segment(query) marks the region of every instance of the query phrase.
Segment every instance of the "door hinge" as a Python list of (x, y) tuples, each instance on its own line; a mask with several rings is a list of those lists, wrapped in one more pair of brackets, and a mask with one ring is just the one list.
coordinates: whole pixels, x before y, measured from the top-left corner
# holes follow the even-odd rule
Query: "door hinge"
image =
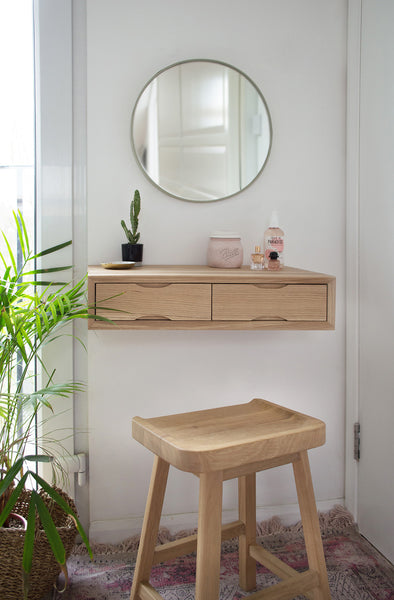
[(361, 423), (358, 422), (354, 423), (354, 459), (357, 461), (361, 460), (360, 459), (360, 424)]

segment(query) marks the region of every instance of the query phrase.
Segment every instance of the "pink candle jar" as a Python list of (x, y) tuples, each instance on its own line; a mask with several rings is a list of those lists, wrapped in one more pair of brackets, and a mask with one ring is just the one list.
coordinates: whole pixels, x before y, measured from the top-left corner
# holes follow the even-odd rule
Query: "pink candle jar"
[(229, 232), (215, 232), (211, 234), (208, 246), (207, 259), (207, 266), (219, 268), (238, 268), (242, 266), (243, 260), (243, 250), (239, 233)]

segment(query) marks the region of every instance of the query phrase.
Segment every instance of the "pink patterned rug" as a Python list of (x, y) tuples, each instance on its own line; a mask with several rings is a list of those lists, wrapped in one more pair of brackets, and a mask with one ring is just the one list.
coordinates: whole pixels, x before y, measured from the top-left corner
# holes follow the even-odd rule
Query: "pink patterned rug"
[[(341, 506), (320, 516), (320, 521), (332, 600), (394, 600), (394, 567), (385, 559), (359, 534), (351, 516)], [(99, 546), (95, 547), (95, 558), (92, 563), (79, 547), (69, 560), (70, 587), (62, 596), (63, 600), (128, 600), (132, 581), (137, 540), (133, 538), (118, 547)], [(258, 529), (260, 543), (295, 569), (301, 571), (307, 569), (307, 562), (300, 523), (290, 528), (282, 526), (279, 519), (274, 518), (261, 524)], [(151, 584), (157, 588), (165, 600), (194, 600), (195, 556), (189, 555), (154, 567), (151, 576)], [(229, 541), (222, 544), (221, 587), (220, 600), (239, 600), (248, 596), (238, 586), (238, 557), (236, 541)], [(277, 582), (277, 578), (263, 567), (258, 564), (258, 590)], [(171, 538), (167, 530), (161, 530), (161, 543)]]

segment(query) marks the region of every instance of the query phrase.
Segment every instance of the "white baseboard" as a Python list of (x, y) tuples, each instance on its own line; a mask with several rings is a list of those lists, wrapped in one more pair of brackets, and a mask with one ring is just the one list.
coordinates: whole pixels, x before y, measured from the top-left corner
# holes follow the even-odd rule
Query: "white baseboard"
[[(91, 543), (101, 543), (116, 544), (121, 542), (128, 538), (141, 532), (143, 516), (135, 518), (93, 521), (90, 526), (89, 535)], [(288, 505), (282, 505), (257, 507), (256, 516), (257, 522), (268, 520), (274, 516), (280, 517), (284, 525), (290, 525), (295, 523), (300, 520), (300, 516), (298, 504), (292, 504)], [(197, 527), (198, 513), (183, 513), (185, 514), (163, 515), (161, 521), (161, 527), (167, 527), (172, 533)], [(317, 507), (320, 512), (327, 512), (336, 505), (344, 505), (344, 497), (317, 502)], [(231, 522), (238, 519), (238, 515), (236, 510), (228, 510), (223, 512), (223, 523)]]

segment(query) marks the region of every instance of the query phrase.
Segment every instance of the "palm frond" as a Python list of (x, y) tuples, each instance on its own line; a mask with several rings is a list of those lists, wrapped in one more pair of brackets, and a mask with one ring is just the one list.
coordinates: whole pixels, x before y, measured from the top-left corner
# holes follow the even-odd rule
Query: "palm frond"
[[(36, 253), (31, 252), (27, 230), (22, 214), (19, 210), (14, 216), (22, 259), (19, 266), (11, 245), (3, 232), (5, 251), (0, 253), (0, 266), (4, 272), (0, 276), (0, 526), (4, 524), (22, 491), (28, 478), (32, 478), (73, 520), (91, 556), (91, 551), (87, 537), (77, 516), (55, 489), (32, 469), (24, 469), (26, 463), (32, 461), (36, 463), (51, 462), (54, 478), (61, 467), (62, 441), (58, 430), (52, 440), (51, 433), (36, 441), (36, 454), (26, 456), (41, 408), (47, 409), (42, 419), (43, 424), (51, 412), (54, 400), (71, 398), (73, 394), (84, 390), (84, 385), (78, 382), (58, 383), (54, 380), (55, 371), (47, 368), (41, 348), (70, 333), (63, 327), (77, 319), (95, 318), (105, 321), (109, 319), (95, 315), (86, 300), (86, 276), (76, 282), (59, 282), (44, 281), (43, 276), (73, 269), (69, 265), (36, 268), (35, 261), (39, 258), (50, 255), (70, 246), (70, 240)], [(54, 555), (67, 577), (64, 549), (50, 515), (40, 495), (33, 489), (30, 499), (23, 555), (24, 595), (27, 599), (29, 583), (28, 574), (31, 569), (36, 519), (40, 520)], [(38, 367), (40, 385), (36, 371), (32, 367), (35, 363)], [(54, 450), (56, 444), (59, 451), (58, 456)]]

